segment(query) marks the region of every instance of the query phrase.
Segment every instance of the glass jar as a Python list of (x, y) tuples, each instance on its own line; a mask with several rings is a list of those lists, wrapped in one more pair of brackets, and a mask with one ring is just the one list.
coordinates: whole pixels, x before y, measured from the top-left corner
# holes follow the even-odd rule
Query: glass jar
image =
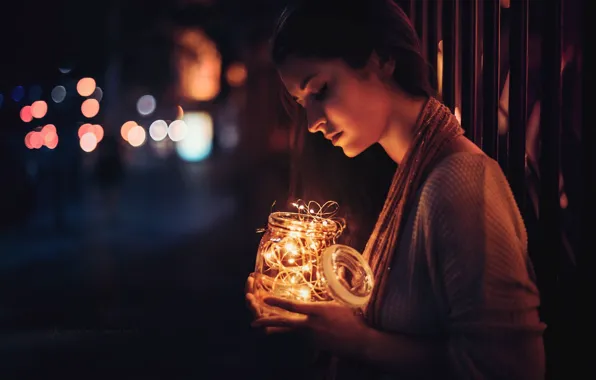
[(336, 300), (350, 307), (362, 307), (368, 302), (373, 286), (373, 275), (368, 265), (357, 251), (347, 246), (334, 243), (342, 231), (342, 225), (334, 220), (306, 214), (287, 212), (274, 212), (269, 217), (268, 226), (260, 242), (255, 267), (255, 281), (258, 290), (279, 297), (306, 302), (316, 302)]

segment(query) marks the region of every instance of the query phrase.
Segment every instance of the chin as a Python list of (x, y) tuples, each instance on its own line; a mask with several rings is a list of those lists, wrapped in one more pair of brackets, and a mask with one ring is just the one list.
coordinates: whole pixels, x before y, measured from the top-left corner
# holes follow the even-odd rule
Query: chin
[(361, 153), (362, 153), (362, 150), (351, 149), (350, 147), (342, 147), (343, 152), (345, 156), (349, 158), (353, 158), (357, 156)]

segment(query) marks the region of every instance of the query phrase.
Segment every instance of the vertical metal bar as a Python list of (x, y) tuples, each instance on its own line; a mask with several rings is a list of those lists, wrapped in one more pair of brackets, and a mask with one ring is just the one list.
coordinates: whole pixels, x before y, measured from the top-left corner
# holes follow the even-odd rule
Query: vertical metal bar
[(443, 92), (443, 101), (453, 112), (455, 111), (456, 91), (455, 84), (456, 70), (456, 66), (457, 18), (456, 19), (457, 0), (443, 0), (443, 9), (442, 14), (443, 20), (442, 24), (443, 56), (443, 82), (442, 86)]
[(435, 0), (427, 3), (427, 43), (426, 47), (427, 51), (427, 60), (432, 67), (431, 74), (432, 72), (433, 83), (438, 91), (437, 74), (438, 42), (438, 15), (439, 1)]
[(478, 144), (476, 130), (477, 121), (478, 77), (478, 58), (479, 54), (478, 45), (478, 12), (477, 1), (462, 1), (461, 6), (461, 69), (462, 73), (461, 84), (461, 123), (466, 132), (467, 137)]
[(555, 372), (558, 368), (556, 350), (558, 343), (557, 303), (558, 291), (557, 281), (558, 273), (557, 267), (562, 253), (559, 195), (559, 176), (561, 121), (561, 46), (562, 42), (561, 33), (561, 0), (552, 0), (543, 4), (542, 31), (542, 49), (541, 66), (542, 92), (540, 122), (540, 141), (541, 145), (539, 160), (540, 184), (539, 219), (542, 253), (546, 256), (541, 260), (542, 288), (543, 294), (542, 305), (543, 315), (550, 327), (550, 332), (546, 332), (547, 348), (547, 370), (552, 378), (559, 378)]
[(500, 61), (499, 57), (500, 23), (500, 7), (499, 0), (488, 0), (483, 3), (484, 8), (483, 13), (484, 16), (483, 41), (483, 132), (481, 146), (485, 153), (491, 157), (497, 159), (498, 116), (499, 94), (499, 77)]
[(403, 10), (406, 11), (409, 17), (409, 18), (413, 24), (415, 23), (416, 5), (415, 7), (416, 0), (409, 0), (408, 3), (408, 8)]
[(525, 210), (525, 197), (526, 193), (525, 178), (525, 157), (526, 127), (528, 111), (527, 107), (528, 83), (528, 34), (529, 0), (513, 0), (511, 4), (510, 53), (509, 113), (509, 147), (508, 178), (520, 210)]
[[(581, 162), (583, 179), (581, 200), (581, 250), (577, 258), (578, 278), (578, 308), (581, 313), (578, 317), (582, 321), (577, 330), (582, 332), (585, 343), (591, 343), (590, 334), (583, 334), (587, 327), (592, 326), (595, 317), (594, 308), (584, 300), (595, 300), (593, 278), (595, 265), (594, 261), (596, 249), (596, 242), (593, 225), (596, 212), (596, 132), (593, 120), (593, 103), (592, 98), (595, 86), (594, 75), (595, 60), (594, 55), (588, 52), (594, 48), (593, 38), (589, 32), (594, 26), (593, 13), (588, 11), (588, 2), (582, 2), (581, 10), (583, 15), (581, 28), (582, 32), (580, 56), (583, 61), (581, 68), (582, 81), (581, 98), (581, 116), (582, 120), (581, 139), (582, 153)], [(593, 371), (594, 366), (591, 350), (579, 350), (579, 370)], [(587, 291), (585, 295), (580, 290)]]

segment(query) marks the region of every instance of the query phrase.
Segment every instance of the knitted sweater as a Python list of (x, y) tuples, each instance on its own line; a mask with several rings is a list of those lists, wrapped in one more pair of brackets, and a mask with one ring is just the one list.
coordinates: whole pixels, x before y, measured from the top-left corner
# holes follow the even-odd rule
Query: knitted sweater
[[(438, 363), (427, 363), (436, 367), (438, 378), (531, 380), (544, 378), (544, 354), (542, 342), (543, 325), (538, 318), (539, 295), (534, 278), (533, 270), (527, 254), (527, 237), (523, 221), (507, 181), (498, 164), (483, 154), (460, 152), (449, 156), (433, 169), (417, 194), (417, 200), (408, 215), (390, 271), (390, 277), (381, 312), (381, 328), (386, 331), (410, 336), (443, 337), (448, 340), (448, 368)], [(403, 375), (387, 375), (383, 377), (404, 379)]]

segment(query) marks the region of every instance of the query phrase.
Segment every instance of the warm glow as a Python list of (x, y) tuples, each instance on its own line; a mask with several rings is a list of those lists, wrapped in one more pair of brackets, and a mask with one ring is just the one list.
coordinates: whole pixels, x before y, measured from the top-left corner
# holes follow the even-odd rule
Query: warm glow
[(188, 132), (188, 127), (186, 123), (182, 120), (174, 120), (170, 125), (168, 129), (168, 134), (171, 140), (176, 142), (179, 141), (183, 140), (186, 136)]
[(443, 84), (443, 41), (440, 41), (438, 45), (437, 54), (437, 68), (438, 88), (438, 94), (442, 94)]
[(137, 123), (134, 121), (128, 121), (124, 123), (121, 128), (121, 134), (122, 138), (126, 141), (128, 141), (128, 135), (131, 129), (135, 126), (137, 126)]
[(32, 121), (33, 118), (31, 106), (25, 106), (21, 109), (20, 113), (20, 117), (22, 121), (27, 123)]
[(34, 133), (37, 133), (33, 131), (27, 133), (24, 139), (25, 144), (28, 149), (34, 149), (32, 143), (31, 144), (31, 139)]
[(226, 72), (226, 79), (230, 86), (237, 87), (242, 85), (245, 83), (247, 76), (247, 70), (245, 65), (241, 63), (232, 63), (228, 68)]
[(100, 107), (99, 102), (95, 99), (91, 98), (84, 101), (81, 106), (81, 111), (84, 116), (88, 118), (92, 118), (96, 116), (98, 114)]
[(104, 130), (102, 126), (97, 124), (95, 125), (93, 125), (91, 130), (94, 134), (96, 137), (98, 144), (103, 139), (104, 135)]
[(140, 125), (135, 125), (135, 126), (131, 128), (128, 134), (128, 142), (134, 147), (138, 147), (142, 145), (145, 141), (146, 137), (146, 133), (143, 127), (139, 126)]
[(30, 142), (31, 146), (35, 149), (38, 149), (42, 147), (44, 143), (44, 140), (40, 132), (33, 132), (30, 138)]
[(52, 124), (48, 124), (42, 128), (40, 132), (39, 132), (43, 140), (43, 144), (49, 147), (54, 144), (53, 143), (56, 138), (57, 140), (57, 132), (56, 127)]
[(151, 137), (154, 141), (160, 141), (166, 138), (168, 134), (168, 124), (163, 120), (157, 120), (151, 124), (149, 129), (149, 133)]
[(92, 95), (96, 88), (96, 83), (94, 79), (92, 78), (82, 78), (77, 84), (77, 91), (81, 96), (86, 97)]
[(80, 142), (80, 146), (82, 150), (88, 153), (93, 151), (97, 146), (97, 139), (95, 135), (91, 132), (87, 132), (81, 137)]
[(44, 145), (50, 149), (55, 149), (58, 144), (58, 137), (56, 129), (54, 125), (50, 124), (46, 125), (46, 127), (45, 125), (41, 131), (42, 138), (43, 136)]
[(179, 120), (183, 118), (184, 116), (184, 111), (182, 107), (181, 106), (177, 106), (177, 112), (176, 119)]
[(46, 114), (48, 109), (48, 107), (46, 102), (42, 100), (39, 100), (34, 102), (31, 106), (31, 113), (33, 117), (39, 119), (43, 118)]
[(80, 140), (84, 134), (85, 135), (87, 133), (93, 133), (93, 128), (91, 124), (90, 123), (86, 123), (86, 124), (81, 125), (78, 130), (78, 136)]
[(179, 86), (182, 97), (198, 101), (208, 101), (214, 99), (218, 94), (220, 90), (221, 66), (221, 57), (216, 45), (205, 33), (197, 29), (186, 29), (178, 35), (178, 42), (184, 53), (180, 53), (178, 57), (178, 69), (180, 81)]

